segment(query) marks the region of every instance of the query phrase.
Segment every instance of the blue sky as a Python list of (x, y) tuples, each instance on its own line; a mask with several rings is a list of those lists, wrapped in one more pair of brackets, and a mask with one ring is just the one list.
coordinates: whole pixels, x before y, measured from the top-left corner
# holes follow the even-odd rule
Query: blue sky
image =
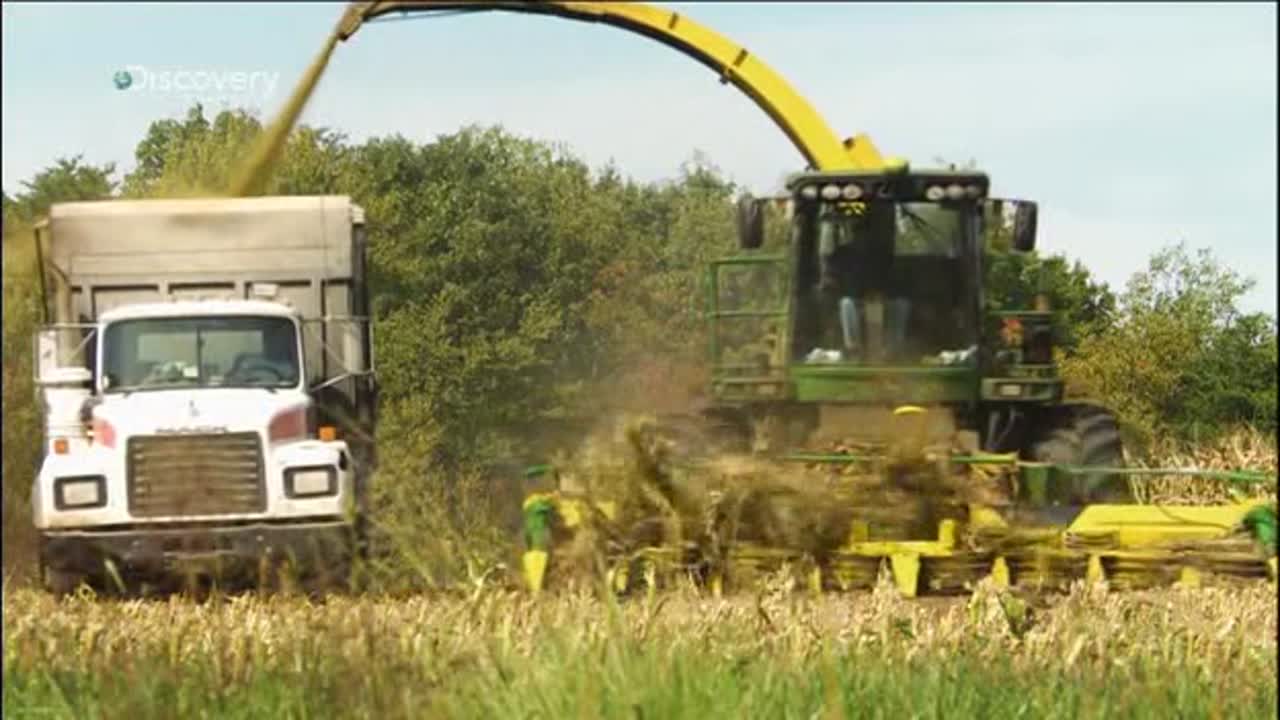
[[(993, 193), (1041, 201), (1040, 247), (1079, 259), (1118, 290), (1158, 247), (1181, 240), (1194, 247), (1211, 247), (1222, 261), (1258, 281), (1246, 307), (1276, 312), (1276, 5), (856, 4), (794, 3), (667, 3), (740, 43), (784, 75), (841, 133), (868, 132), (884, 152), (909, 158), (917, 165), (974, 159), (993, 177)], [(339, 49), (303, 120), (341, 130), (355, 140), (396, 133), (422, 142), (470, 123), (501, 124), (511, 131), (559, 142), (597, 167), (610, 160), (638, 180), (669, 178), (699, 149), (732, 178), (763, 194), (804, 162), (782, 133), (746, 98), (700, 65), (665, 47), (614, 28), (515, 14), (487, 14), (372, 24)], [(133, 149), (151, 120), (180, 114), (197, 98), (213, 111), (228, 105), (252, 107), (268, 118), (279, 107), (342, 10), (338, 4), (106, 4), (44, 3), (3, 5), (3, 188), (8, 192), (58, 157), (83, 153), (88, 161), (131, 169)], [(162, 72), (246, 73), (239, 91), (185, 93), (155, 88)], [(111, 75), (128, 67), (146, 69), (152, 87), (118, 91)]]

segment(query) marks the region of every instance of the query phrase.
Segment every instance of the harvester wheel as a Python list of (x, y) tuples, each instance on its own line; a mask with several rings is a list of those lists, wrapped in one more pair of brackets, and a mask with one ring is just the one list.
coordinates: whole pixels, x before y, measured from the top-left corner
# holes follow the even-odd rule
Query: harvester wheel
[[(1028, 454), (1033, 461), (1076, 466), (1091, 466), (1116, 468), (1124, 466), (1123, 446), (1118, 425), (1113, 414), (1104, 408), (1092, 405), (1081, 404), (1057, 407), (1049, 414), (1030, 446)], [(1132, 495), (1123, 477), (1098, 473), (1086, 473), (1073, 476), (1070, 488), (1070, 502), (1081, 505), (1102, 502), (1132, 503)]]

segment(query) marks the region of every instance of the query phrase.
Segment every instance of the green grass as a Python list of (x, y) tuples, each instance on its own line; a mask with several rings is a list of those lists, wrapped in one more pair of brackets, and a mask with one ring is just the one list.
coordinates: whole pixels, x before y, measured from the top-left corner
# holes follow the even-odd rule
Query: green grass
[(1008, 661), (992, 664), (961, 655), (888, 662), (869, 653), (815, 658), (781, 666), (764, 657), (699, 652), (672, 657), (664, 647), (614, 647), (602, 645), (588, 653), (568, 654), (550, 642), (547, 649), (527, 659), (478, 656), (453, 668), (411, 663), (370, 667), (327, 654), (308, 659), (299, 669), (256, 669), (240, 680), (229, 679), (211, 659), (178, 667), (158, 658), (140, 659), (129, 666), (101, 672), (6, 670), (4, 712), (7, 717), (251, 718), (406, 717), (545, 718), (877, 717), (1070, 718), (1097, 717), (1162, 718), (1275, 716), (1275, 684), (1248, 682), (1244, 676), (1224, 683), (1202, 677), (1190, 668), (1162, 668), (1148, 662), (1106, 674), (1017, 671)]

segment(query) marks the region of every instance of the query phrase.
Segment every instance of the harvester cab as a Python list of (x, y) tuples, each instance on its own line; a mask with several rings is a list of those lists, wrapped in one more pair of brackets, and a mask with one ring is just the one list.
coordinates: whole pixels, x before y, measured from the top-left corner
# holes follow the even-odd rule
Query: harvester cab
[[(837, 433), (846, 438), (863, 434), (870, 443), (897, 406), (929, 407), (937, 433), (969, 432), (972, 446), (1002, 453), (1021, 449), (1007, 426), (1011, 409), (1041, 407), (1061, 401), (1062, 387), (1053, 368), (1049, 311), (1007, 314), (999, 331), (994, 331), (983, 307), (983, 268), (987, 247), (996, 243), (1021, 252), (1035, 248), (1036, 203), (988, 198), (988, 177), (978, 172), (940, 171), (912, 172), (898, 168), (880, 171), (807, 172), (791, 177), (786, 198), (767, 200), (745, 198), (739, 204), (739, 245), (745, 253), (713, 263), (709, 278), (713, 396), (722, 415), (737, 415), (741, 423), (752, 427), (756, 450), (775, 451)], [(765, 215), (770, 204), (785, 207), (789, 235), (783, 249), (765, 248)]]

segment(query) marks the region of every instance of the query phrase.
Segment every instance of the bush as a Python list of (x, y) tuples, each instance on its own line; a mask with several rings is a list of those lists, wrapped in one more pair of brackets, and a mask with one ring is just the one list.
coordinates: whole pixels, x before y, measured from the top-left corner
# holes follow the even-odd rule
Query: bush
[(29, 226), (6, 224), (3, 245), (3, 448), (3, 564), (6, 576), (23, 575), (29, 571), (34, 540), (29, 517), (30, 488), (41, 456), (40, 442), (42, 421), (34, 391), (32, 339), (39, 315), (39, 291), (34, 272), (35, 257)]
[(1276, 430), (1277, 348), (1275, 319), (1260, 314), (1244, 315), (1238, 309), (1239, 300), (1253, 284), (1218, 263), (1207, 249), (1192, 256), (1182, 244), (1164, 249), (1151, 258), (1148, 270), (1134, 275), (1121, 297), (1115, 322), (1081, 341), (1077, 352), (1063, 361), (1063, 372), (1070, 382), (1114, 408), (1119, 413), (1132, 442), (1142, 449), (1164, 435), (1185, 442), (1211, 441), (1243, 423), (1271, 434)]

